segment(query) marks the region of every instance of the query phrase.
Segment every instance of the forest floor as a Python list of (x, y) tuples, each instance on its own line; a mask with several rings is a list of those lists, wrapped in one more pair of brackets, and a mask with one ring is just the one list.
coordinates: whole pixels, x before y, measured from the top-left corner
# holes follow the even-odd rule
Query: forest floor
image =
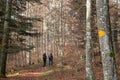
[[(9, 71), (7, 74), (7, 78), (0, 78), (0, 80), (85, 80), (85, 62), (84, 58), (82, 61), (78, 55), (69, 55), (66, 57), (62, 58), (63, 60), (63, 65), (61, 65), (61, 58), (54, 59), (54, 65), (51, 66), (47, 65), (46, 67), (42, 67), (42, 62), (39, 64), (35, 64), (27, 66), (20, 68), (17, 70), (11, 73)], [(103, 80), (102, 69), (101, 65), (98, 64), (97, 66), (94, 66), (94, 70), (96, 78), (95, 80)], [(119, 72), (119, 76), (120, 75), (120, 67), (118, 68), (119, 70), (118, 70)], [(120, 80), (120, 76), (119, 77), (119, 79), (117, 80)]]

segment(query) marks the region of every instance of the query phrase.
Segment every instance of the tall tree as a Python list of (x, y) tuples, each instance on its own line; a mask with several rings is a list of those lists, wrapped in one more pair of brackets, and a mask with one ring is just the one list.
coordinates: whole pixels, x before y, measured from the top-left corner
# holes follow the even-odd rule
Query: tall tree
[(109, 11), (109, 0), (96, 0), (97, 14), (98, 30), (99, 38), (100, 48), (102, 59), (103, 68), (104, 80), (117, 80), (117, 76), (116, 76), (117, 74), (115, 70), (116, 70), (115, 67), (115, 60), (114, 62), (115, 58), (115, 53), (113, 47), (112, 40), (111, 35), (112, 37), (111, 32), (110, 20)]
[(87, 0), (86, 3), (86, 80), (94, 80), (94, 77), (92, 65), (92, 58), (91, 45), (91, 0)]
[(60, 46), (60, 50), (61, 62), (62, 67), (63, 65), (63, 54), (64, 56), (63, 49), (63, 45), (62, 47), (63, 43), (63, 26), (62, 28), (63, 24), (63, 18), (62, 20), (63, 16), (63, 0), (60, 0), (60, 25), (59, 29), (60, 33), (60, 39), (59, 37), (60, 41), (60, 44), (59, 42)]
[[(4, 14), (1, 16), (3, 16), (2, 21), (2, 23), (0, 23), (0, 27), (1, 25), (3, 26), (2, 31), (3, 29), (2, 36), (2, 48), (0, 48), (1, 52), (0, 53), (1, 60), (0, 61), (0, 77), (5, 77), (6, 69), (7, 54), (10, 53), (16, 52), (16, 53), (22, 50), (24, 50), (28, 51), (34, 47), (29, 45), (30, 44), (25, 43), (25, 36), (34, 36), (38, 35), (35, 30), (32, 30), (33, 27), (32, 22), (35, 22), (33, 21), (37, 19), (35, 18), (34, 18), (23, 16), (20, 14), (26, 9), (25, 4), (26, 6), (26, 1), (22, 0), (1, 0), (0, 4), (3, 3), (2, 5), (5, 6), (2, 8), (6, 7), (4, 8), (6, 9), (2, 9)], [(27, 45), (27, 47), (24, 46)], [(20, 45), (17, 44), (22, 44)]]
[(7, 53), (8, 45), (8, 39), (9, 41), (8, 36), (9, 35), (8, 28), (8, 21), (10, 17), (9, 14), (10, 11), (9, 10), (10, 7), (9, 4), (11, 0), (6, 0), (6, 9), (5, 10), (6, 14), (5, 15), (4, 27), (3, 31), (4, 29), (3, 34), (3, 35), (2, 39), (3, 37), (2, 42), (1, 56), (1, 60), (0, 63), (1, 61), (0, 66), (0, 77), (6, 77), (6, 65), (7, 55), (8, 51)]

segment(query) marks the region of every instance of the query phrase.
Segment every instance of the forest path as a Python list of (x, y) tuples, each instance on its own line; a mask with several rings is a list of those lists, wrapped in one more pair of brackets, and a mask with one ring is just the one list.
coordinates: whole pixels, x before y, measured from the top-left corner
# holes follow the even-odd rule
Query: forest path
[(60, 65), (59, 67), (53, 66), (48, 66), (44, 67), (38, 66), (40, 67), (36, 66), (38, 67), (34, 66), (31, 67), (33, 68), (30, 68), (18, 71), (12, 74), (8, 74), (7, 77), (8, 78), (0, 78), (0, 80), (52, 80), (50, 79), (45, 78), (47, 79), (44, 78), (47, 77), (47, 76), (55, 74), (62, 70), (65, 71), (63, 70), (68, 70), (72, 68), (68, 65), (66, 65), (66, 67), (65, 65), (63, 69)]

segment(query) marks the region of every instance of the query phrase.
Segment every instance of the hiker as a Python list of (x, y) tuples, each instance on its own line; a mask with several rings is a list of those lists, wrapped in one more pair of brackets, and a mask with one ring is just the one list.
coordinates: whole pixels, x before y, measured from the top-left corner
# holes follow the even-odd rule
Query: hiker
[(53, 64), (53, 57), (52, 53), (50, 53), (49, 58), (49, 66)]
[(47, 56), (45, 52), (43, 55), (43, 67), (45, 67), (46, 66)]

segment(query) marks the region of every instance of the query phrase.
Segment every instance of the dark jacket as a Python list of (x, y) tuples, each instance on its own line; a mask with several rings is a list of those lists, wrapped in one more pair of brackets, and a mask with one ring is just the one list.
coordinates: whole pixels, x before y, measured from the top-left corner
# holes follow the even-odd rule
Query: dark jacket
[(46, 52), (45, 54), (44, 52), (43, 57), (44, 60), (47, 59)]
[(53, 61), (53, 55), (51, 53), (49, 56), (49, 60), (52, 61)]

